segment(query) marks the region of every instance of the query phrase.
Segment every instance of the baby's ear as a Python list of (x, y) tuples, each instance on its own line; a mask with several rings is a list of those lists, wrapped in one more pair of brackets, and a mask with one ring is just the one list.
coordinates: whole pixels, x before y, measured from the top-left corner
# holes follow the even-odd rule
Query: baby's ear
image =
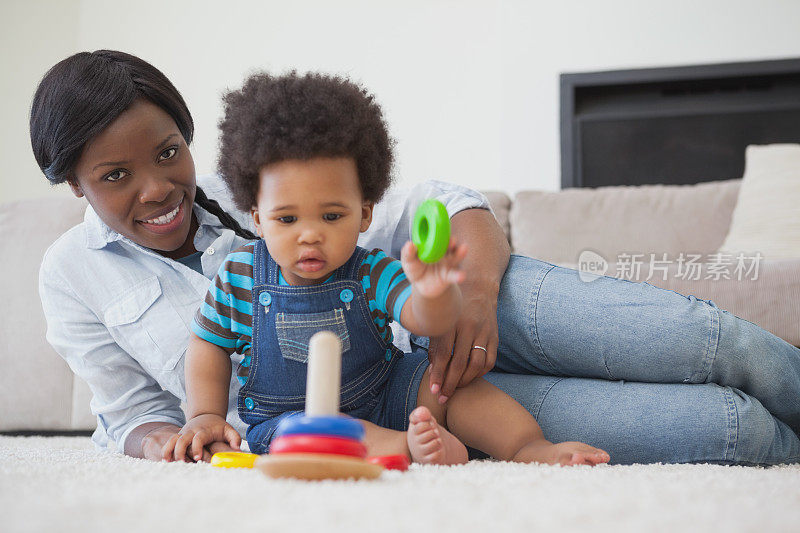
[(371, 201), (366, 201), (362, 203), (361, 221), (360, 232), (365, 232), (369, 227), (371, 223), (372, 219), (373, 210), (375, 203)]
[(253, 219), (256, 230), (256, 232), (259, 236), (263, 238), (263, 235), (261, 227), (260, 219), (260, 215), (257, 206), (253, 206), (251, 209), (251, 215)]

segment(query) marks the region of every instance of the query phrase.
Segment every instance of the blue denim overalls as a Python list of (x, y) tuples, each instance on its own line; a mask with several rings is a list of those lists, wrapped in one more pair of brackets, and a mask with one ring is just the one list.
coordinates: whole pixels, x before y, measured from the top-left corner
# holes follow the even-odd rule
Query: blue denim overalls
[[(279, 285), (279, 267), (270, 256), (262, 239), (254, 245), (253, 328), (249, 376), (239, 392), (238, 409), (241, 419), (249, 425), (246, 437), (252, 453), (265, 453), (277, 425), (281, 419), (304, 410), (309, 339), (317, 331), (328, 330), (338, 335), (342, 343), (341, 412), (388, 427), (396, 424), (387, 423), (386, 415), (381, 412), (387, 402), (385, 385), (388, 379), (407, 378), (408, 372), (394, 373), (396, 365), (406, 357), (398, 348), (382, 339), (372, 319), (358, 273), (367, 251), (358, 246), (347, 262), (332, 274), (334, 279), (326, 283), (309, 286), (295, 286)], [(420, 377), (425, 365), (417, 364), (411, 378)]]

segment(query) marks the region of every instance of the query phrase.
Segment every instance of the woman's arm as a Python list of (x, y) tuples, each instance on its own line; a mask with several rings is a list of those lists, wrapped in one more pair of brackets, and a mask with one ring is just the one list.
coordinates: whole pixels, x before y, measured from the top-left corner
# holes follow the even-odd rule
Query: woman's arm
[[(385, 250), (393, 257), (399, 257), (402, 246), (410, 239), (413, 216), (418, 205), (427, 198), (435, 198), (444, 204), (451, 218), (452, 235), (468, 247), (468, 254), (462, 265), (467, 277), (461, 285), (463, 312), (452, 333), (431, 339), (429, 355), (432, 364), (431, 379), (434, 395), (444, 389), (443, 396), (450, 397), (458, 384), (464, 385), (492, 369), (496, 360), (497, 340), (496, 308), (499, 285), (509, 260), (510, 248), (504, 233), (489, 209), (489, 202), (481, 193), (461, 186), (431, 179), (406, 191), (390, 191), (373, 211), (373, 222), (369, 229), (359, 240), (359, 245), (368, 249), (377, 248)], [(485, 347), (487, 352), (471, 348), (476, 345)]]
[(88, 383), (93, 394), (92, 409), (98, 420), (98, 430), (92, 438), (97, 446), (105, 448), (109, 438), (115, 442), (120, 452), (137, 457), (160, 460), (160, 456), (151, 456), (147, 447), (142, 448), (142, 440), (157, 426), (181, 427), (185, 421), (178, 398), (162, 389), (153, 377), (142, 368), (140, 364), (117, 344), (105, 326), (71, 289), (68, 281), (59, 275), (58, 269), (48, 268), (46, 260), (40, 273), (39, 291), (48, 328), (47, 340), (67, 363), (75, 374)]
[(430, 180), (416, 185), (409, 189), (398, 189), (388, 191), (382, 200), (373, 208), (373, 218), (369, 229), (360, 235), (358, 245), (369, 250), (377, 248), (383, 250), (392, 257), (400, 259), (402, 246), (411, 239), (412, 226), (416, 209), (425, 199), (434, 198), (443, 203), (451, 219), (458, 213), (470, 209), (479, 209), (488, 210), (490, 205), (486, 197), (480, 193), (465, 187), (437, 180)]
[[(454, 329), (450, 332), (430, 339), (429, 358), (431, 362), (430, 383), (432, 393), (448, 399), (458, 386), (465, 385), (489, 372), (495, 365), (498, 344), (497, 301), (500, 284), (510, 257), (510, 247), (503, 231), (489, 210), (472, 208), (460, 212), (451, 217), (451, 229), (453, 238), (467, 247), (467, 254), (460, 266), (466, 274), (466, 280), (460, 284), (462, 295), (462, 311)], [(486, 351), (472, 348), (481, 345)]]

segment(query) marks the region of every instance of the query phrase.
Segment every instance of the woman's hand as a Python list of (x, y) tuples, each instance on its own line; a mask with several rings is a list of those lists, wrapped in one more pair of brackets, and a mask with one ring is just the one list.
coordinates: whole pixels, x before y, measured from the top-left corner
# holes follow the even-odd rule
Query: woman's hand
[[(161, 459), (168, 461), (210, 461), (212, 454), (222, 451), (240, 451), (241, 438), (237, 431), (220, 416), (215, 414), (202, 414), (193, 418), (178, 432), (172, 435), (163, 446), (161, 452)], [(210, 450), (205, 449), (208, 444)]]
[(163, 460), (162, 450), (167, 442), (180, 431), (181, 427), (171, 424), (163, 424), (150, 431), (141, 438), (141, 446), (142, 456), (146, 459), (154, 461), (159, 461)]
[[(461, 266), (468, 278), (460, 286), (462, 294), (462, 311), (454, 329), (450, 333), (430, 338), (429, 359), (431, 363), (430, 380), (431, 393), (438, 394), (440, 403), (444, 403), (454, 392), (456, 388), (467, 384), (491, 370), (496, 363), (498, 342), (497, 303), (501, 281), (509, 260), (510, 247), (503, 231), (490, 211), (482, 209), (468, 209), (455, 214), (451, 219), (452, 236), (468, 247), (469, 251)], [(484, 347), (486, 351), (479, 349), (474, 346)]]
[[(472, 282), (468, 281), (460, 286), (462, 292), (463, 304), (462, 311), (454, 329), (445, 335), (430, 338), (428, 354), (431, 365), (430, 374), (431, 393), (439, 395), (439, 402), (444, 403), (455, 391), (457, 387), (464, 386), (489, 372), (495, 365), (498, 345), (497, 300), (500, 285), (489, 283)], [(475, 347), (484, 347), (485, 351)]]

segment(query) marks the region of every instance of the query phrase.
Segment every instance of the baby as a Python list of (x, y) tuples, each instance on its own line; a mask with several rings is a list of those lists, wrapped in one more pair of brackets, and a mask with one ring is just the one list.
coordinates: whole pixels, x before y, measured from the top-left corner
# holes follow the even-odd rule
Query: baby
[(176, 459), (184, 459), (188, 449), (197, 461), (205, 444), (223, 438), (236, 448), (240, 437), (226, 421), (232, 352), (244, 355), (237, 372), (242, 385), (238, 399), (239, 415), (248, 425), (246, 436), (251, 452), (266, 453), (279, 421), (304, 409), (309, 338), (320, 329), (336, 333), (342, 342), (341, 411), (364, 422), (369, 455), (404, 453), (420, 463), (453, 464), (467, 462), (467, 445), (502, 460), (592, 465), (609, 461), (607, 452), (578, 442), (548, 443), (533, 416), (504, 392), (480, 378), (461, 388), (442, 406), (428, 388), (428, 356), (421, 350), (404, 354), (392, 344), (391, 320), (420, 336), (437, 336), (455, 326), (461, 297), (458, 285), (466, 276), (458, 267), (468, 250), (452, 242), (444, 258), (433, 264), (421, 263), (411, 242), (404, 244), (399, 262), (377, 249), (370, 251), (357, 246), (358, 235), (370, 226), (374, 205), (389, 187), (392, 159), (391, 142), (379, 107), (366, 91), (348, 80), (316, 74), (301, 76), (294, 73), (279, 77), (262, 74), (252, 75), (240, 90), (226, 94), (219, 168), (239, 208), (250, 211), (261, 239), (235, 250), (224, 261), (195, 317), (185, 364), (188, 418), (179, 438), (169, 441)]

